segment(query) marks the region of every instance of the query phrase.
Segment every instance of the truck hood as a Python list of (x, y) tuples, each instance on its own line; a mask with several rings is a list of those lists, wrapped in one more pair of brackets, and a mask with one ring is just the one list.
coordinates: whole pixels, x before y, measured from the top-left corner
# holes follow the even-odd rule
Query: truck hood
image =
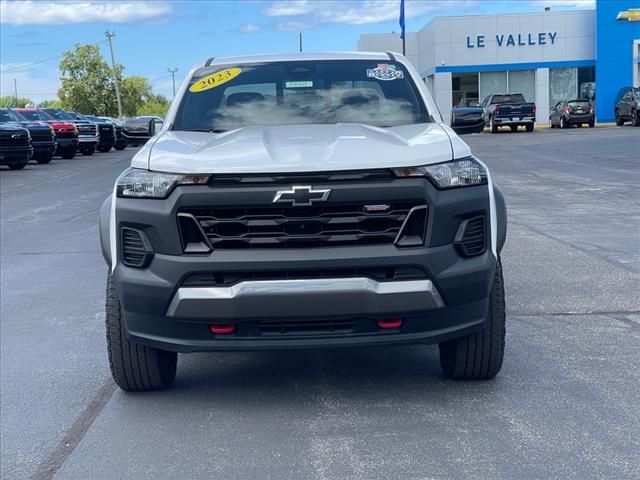
[(151, 170), (178, 173), (265, 173), (354, 170), (424, 165), (442, 162), (470, 154), (468, 147), (462, 142), (452, 142), (450, 136), (454, 134), (436, 123), (393, 127), (387, 129), (357, 124), (276, 126), (266, 127), (246, 127), (219, 134), (204, 132), (166, 131), (150, 141), (133, 159), (132, 166)]

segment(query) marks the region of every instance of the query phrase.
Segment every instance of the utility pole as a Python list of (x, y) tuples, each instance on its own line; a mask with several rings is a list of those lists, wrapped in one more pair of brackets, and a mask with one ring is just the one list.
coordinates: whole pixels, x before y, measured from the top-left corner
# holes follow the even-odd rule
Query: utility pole
[(173, 68), (175, 69), (168, 68), (167, 71), (171, 74), (172, 78), (173, 90), (173, 97), (174, 99), (176, 94), (175, 83), (175, 74), (178, 70), (178, 68)]
[(111, 57), (112, 63), (112, 72), (115, 85), (117, 101), (118, 111), (118, 118), (122, 120), (122, 105), (119, 84), (116, 72), (116, 67), (111, 38), (117, 35), (114, 30), (110, 33), (108, 29), (105, 33), (109, 43)]
[(14, 106), (18, 107), (17, 102), (18, 104), (18, 99), (17, 84), (17, 80), (18, 79), (14, 78), (14, 88), (15, 104)]
[(301, 52), (303, 51), (303, 47), (302, 32), (300, 32), (299, 35), (299, 52)]

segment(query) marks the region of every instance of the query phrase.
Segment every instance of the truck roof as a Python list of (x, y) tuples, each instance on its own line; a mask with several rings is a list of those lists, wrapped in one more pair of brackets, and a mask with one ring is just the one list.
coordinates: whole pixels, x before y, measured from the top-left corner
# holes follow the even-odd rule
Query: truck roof
[[(241, 63), (276, 62), (288, 61), (323, 60), (380, 60), (391, 61), (390, 54), (385, 52), (325, 52), (303, 53), (293, 52), (295, 53), (277, 54), (266, 54), (245, 56), (223, 57), (210, 59), (202, 64), (206, 66), (209, 65)], [(402, 56), (403, 55), (394, 53), (392, 55)]]

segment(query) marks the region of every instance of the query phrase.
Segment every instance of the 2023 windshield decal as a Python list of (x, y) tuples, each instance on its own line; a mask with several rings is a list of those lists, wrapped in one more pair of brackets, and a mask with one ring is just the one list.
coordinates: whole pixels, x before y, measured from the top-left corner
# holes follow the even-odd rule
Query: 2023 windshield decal
[(195, 93), (205, 91), (219, 86), (232, 80), (242, 73), (242, 69), (235, 67), (213, 73), (198, 80), (190, 87), (189, 91)]

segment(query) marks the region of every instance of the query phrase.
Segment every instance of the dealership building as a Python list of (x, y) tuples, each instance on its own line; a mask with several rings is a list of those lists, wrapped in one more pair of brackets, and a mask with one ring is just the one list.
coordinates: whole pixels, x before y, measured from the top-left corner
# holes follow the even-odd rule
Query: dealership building
[[(536, 123), (548, 123), (549, 109), (562, 100), (585, 98), (594, 102), (597, 122), (613, 122), (616, 97), (620, 89), (626, 86), (640, 86), (640, 0), (596, 0), (595, 10), (559, 11), (548, 10), (531, 13), (435, 17), (419, 31), (406, 33), (406, 55), (416, 67), (433, 95), (446, 122), (450, 120), (451, 107), (466, 99), (482, 99), (493, 93), (523, 93), (527, 101), (536, 102)], [(360, 37), (357, 48), (362, 51), (402, 51), (402, 43), (397, 33), (367, 34)]]

